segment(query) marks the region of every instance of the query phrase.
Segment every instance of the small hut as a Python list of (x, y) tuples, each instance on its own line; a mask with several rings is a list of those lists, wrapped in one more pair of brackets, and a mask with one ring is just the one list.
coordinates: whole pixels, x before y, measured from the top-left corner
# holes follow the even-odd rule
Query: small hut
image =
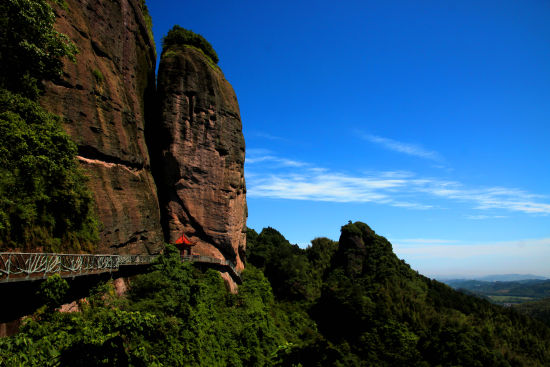
[(192, 255), (191, 252), (192, 247), (196, 245), (196, 244), (190, 241), (184, 233), (182, 233), (182, 234), (175, 242), (176, 247), (180, 250), (181, 257), (190, 256)]

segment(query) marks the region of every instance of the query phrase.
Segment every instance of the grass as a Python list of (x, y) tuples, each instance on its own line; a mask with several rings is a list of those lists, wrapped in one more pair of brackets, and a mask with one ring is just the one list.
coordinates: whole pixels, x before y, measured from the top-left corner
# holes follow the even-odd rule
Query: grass
[(97, 69), (93, 69), (92, 72), (93, 75), (97, 83), (102, 83), (104, 80), (105, 79), (104, 76), (101, 71)]

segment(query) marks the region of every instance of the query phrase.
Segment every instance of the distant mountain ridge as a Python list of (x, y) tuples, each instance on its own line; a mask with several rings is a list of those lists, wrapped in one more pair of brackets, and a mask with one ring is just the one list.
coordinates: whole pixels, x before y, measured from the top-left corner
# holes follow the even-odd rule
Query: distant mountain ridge
[(501, 275), (488, 275), (483, 277), (475, 278), (477, 280), (493, 282), (498, 281), (515, 281), (530, 280), (534, 279), (539, 280), (547, 280), (548, 278), (541, 276), (530, 274), (503, 274)]
[(526, 279), (514, 281), (487, 281), (475, 280), (456, 279), (444, 281), (446, 284), (457, 290), (464, 291), (489, 300), (494, 303), (507, 305), (539, 300), (545, 298), (550, 297), (550, 280), (542, 279)]
[(466, 280), (473, 280), (491, 282), (503, 281), (506, 282), (512, 281), (533, 280), (545, 280), (550, 279), (546, 277), (532, 274), (492, 274), (494, 275), (479, 276), (475, 276), (457, 275), (441, 277), (437, 276), (433, 277), (439, 281), (446, 283), (453, 281)]

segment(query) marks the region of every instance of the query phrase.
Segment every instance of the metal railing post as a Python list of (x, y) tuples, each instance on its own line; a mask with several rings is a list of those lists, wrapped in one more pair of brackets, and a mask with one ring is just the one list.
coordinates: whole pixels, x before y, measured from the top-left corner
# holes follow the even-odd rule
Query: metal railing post
[(47, 255), (46, 254), (45, 266), (43, 278), (44, 280), (47, 277), (48, 265), (49, 256)]
[(7, 281), (9, 281), (10, 272), (11, 264), (11, 255), (12, 254), (8, 255), (8, 259), (7, 274)]

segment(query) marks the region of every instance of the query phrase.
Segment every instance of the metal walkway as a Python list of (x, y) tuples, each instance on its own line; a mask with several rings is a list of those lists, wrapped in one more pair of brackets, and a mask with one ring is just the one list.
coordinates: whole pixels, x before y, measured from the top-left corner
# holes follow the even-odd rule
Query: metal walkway
[[(37, 280), (46, 278), (54, 274), (58, 274), (65, 278), (73, 278), (77, 276), (81, 276), (117, 272), (122, 267), (145, 265), (152, 264), (158, 255), (111, 255), (77, 254), (31, 253), (0, 252), (0, 283)], [(213, 265), (228, 272), (237, 282), (241, 282), (240, 274), (232, 262), (202, 255), (188, 255), (182, 257), (182, 261), (188, 261), (200, 264)]]

